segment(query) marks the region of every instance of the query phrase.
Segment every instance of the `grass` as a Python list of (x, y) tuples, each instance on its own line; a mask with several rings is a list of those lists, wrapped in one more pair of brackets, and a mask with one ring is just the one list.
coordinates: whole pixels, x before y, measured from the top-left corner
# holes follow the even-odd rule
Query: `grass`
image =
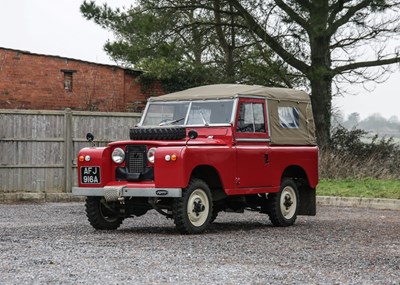
[(317, 196), (328, 196), (351, 197), (377, 198), (400, 199), (400, 179), (389, 179), (387, 180), (370, 178), (357, 179), (350, 178), (346, 179), (321, 179), (317, 187)]

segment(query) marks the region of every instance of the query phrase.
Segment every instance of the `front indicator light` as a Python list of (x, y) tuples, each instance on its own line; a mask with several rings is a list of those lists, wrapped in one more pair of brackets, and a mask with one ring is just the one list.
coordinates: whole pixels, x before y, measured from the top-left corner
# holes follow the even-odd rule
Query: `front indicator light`
[(81, 155), (78, 157), (79, 162), (85, 162), (83, 161), (89, 162), (91, 161), (91, 157), (88, 155), (85, 156)]
[(171, 161), (176, 161), (177, 160), (177, 156), (174, 154), (170, 155), (166, 155), (165, 157), (165, 161), (168, 161), (166, 162)]
[(112, 153), (112, 159), (115, 163), (120, 164), (124, 161), (125, 157), (125, 153), (123, 149), (119, 148), (115, 148)]

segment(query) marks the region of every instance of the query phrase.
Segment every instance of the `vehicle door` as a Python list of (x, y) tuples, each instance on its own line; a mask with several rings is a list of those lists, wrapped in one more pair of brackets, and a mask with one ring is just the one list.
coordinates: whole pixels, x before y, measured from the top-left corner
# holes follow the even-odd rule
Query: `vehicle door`
[(266, 99), (240, 98), (238, 104), (234, 133), (235, 137), (237, 162), (235, 182), (237, 188), (253, 188), (270, 186), (270, 179), (268, 179), (269, 169), (269, 142), (268, 125), (266, 119)]

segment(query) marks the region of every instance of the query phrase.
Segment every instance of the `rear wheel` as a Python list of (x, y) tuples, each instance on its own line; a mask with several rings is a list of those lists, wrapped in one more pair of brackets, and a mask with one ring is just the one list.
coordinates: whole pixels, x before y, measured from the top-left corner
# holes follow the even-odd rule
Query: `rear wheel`
[(211, 192), (207, 184), (203, 181), (199, 179), (192, 179), (190, 182), (188, 187), (182, 192), (182, 197), (175, 199), (174, 206), (174, 222), (177, 228), (181, 233), (196, 234), (204, 232), (211, 220), (213, 211), (213, 208), (211, 196)]
[(299, 205), (299, 199), (298, 190), (296, 185), (292, 179), (285, 178), (281, 183), (280, 192), (276, 193), (270, 193), (268, 196), (268, 212), (270, 220), (275, 226), (279, 226), (283, 227), (292, 225), (295, 221), (297, 217)]
[(118, 228), (122, 224), (123, 218), (119, 216), (118, 211), (119, 213), (118, 204), (115, 202), (107, 203), (103, 197), (87, 197), (85, 207), (86, 205), (86, 212), (88, 219), (90, 223), (95, 229), (102, 230), (114, 230)]

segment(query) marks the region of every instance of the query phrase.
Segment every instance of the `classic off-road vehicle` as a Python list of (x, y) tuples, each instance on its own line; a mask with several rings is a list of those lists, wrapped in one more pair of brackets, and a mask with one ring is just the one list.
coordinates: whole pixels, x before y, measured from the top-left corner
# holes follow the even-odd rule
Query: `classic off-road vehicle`
[(95, 229), (116, 230), (125, 218), (142, 215), (152, 209), (174, 220), (177, 229), (182, 233), (202, 233), (221, 211), (243, 212), (246, 208), (268, 214), (271, 222), (276, 226), (291, 226), (299, 215), (316, 215), (316, 196), (315, 189), (318, 182), (318, 150), (314, 134), (314, 124), (310, 99), (305, 92), (290, 89), (231, 84), (222, 84), (194, 88), (157, 97), (150, 98), (139, 124), (130, 129), (130, 140), (113, 142), (106, 147), (95, 147), (83, 148), (78, 155), (78, 187), (73, 187), (73, 194), (86, 196), (86, 212), (90, 223)]

